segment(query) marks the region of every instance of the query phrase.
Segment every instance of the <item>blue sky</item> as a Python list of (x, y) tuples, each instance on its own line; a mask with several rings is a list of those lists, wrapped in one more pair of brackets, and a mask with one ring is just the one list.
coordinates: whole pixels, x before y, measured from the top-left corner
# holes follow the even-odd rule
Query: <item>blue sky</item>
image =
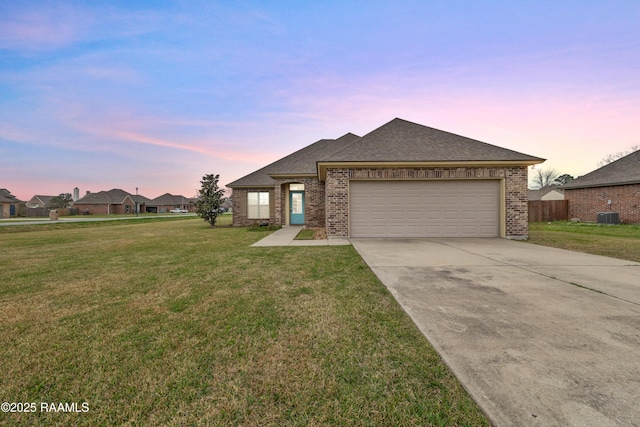
[(204, 173), (219, 173), (223, 185), (321, 138), (336, 138), (348, 132), (362, 135), (397, 117), (548, 159), (542, 167), (577, 176), (592, 171), (603, 156), (640, 144), (640, 1), (341, 1), (337, 2), (265, 1), (0, 1), (0, 186), (23, 200), (38, 194), (54, 195), (80, 187), (81, 193), (119, 188), (153, 198), (166, 192), (193, 196)]

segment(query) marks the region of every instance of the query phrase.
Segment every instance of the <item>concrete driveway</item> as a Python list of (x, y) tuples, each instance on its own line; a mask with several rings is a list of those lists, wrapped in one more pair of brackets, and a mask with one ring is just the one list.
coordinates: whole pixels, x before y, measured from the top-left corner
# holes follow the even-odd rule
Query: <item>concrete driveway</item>
[(640, 425), (640, 264), (631, 262), (501, 239), (351, 239), (353, 245), (414, 321), (493, 423), (499, 426), (587, 426)]

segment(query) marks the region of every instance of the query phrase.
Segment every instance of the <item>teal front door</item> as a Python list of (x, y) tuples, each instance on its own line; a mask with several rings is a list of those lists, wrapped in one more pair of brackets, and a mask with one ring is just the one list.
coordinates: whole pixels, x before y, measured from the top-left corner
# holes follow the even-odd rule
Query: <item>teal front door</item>
[(302, 225), (305, 223), (304, 212), (304, 191), (291, 191), (289, 200), (290, 212), (290, 225)]

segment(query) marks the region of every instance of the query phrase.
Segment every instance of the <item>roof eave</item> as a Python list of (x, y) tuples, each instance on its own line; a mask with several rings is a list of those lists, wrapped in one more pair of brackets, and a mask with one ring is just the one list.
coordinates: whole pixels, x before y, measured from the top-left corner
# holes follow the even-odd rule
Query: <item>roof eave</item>
[(232, 185), (227, 185), (226, 187), (234, 189), (237, 188), (241, 189), (245, 189), (250, 188), (248, 189), (255, 188), (274, 188), (274, 185), (270, 184), (243, 184), (239, 185), (235, 185), (231, 186)]
[(369, 167), (382, 168), (402, 168), (413, 167), (424, 168), (447, 167), (497, 167), (520, 166), (529, 166), (542, 163), (546, 159), (532, 159), (528, 160), (505, 160), (457, 161), (429, 161), (411, 162), (389, 161), (374, 161), (346, 162), (317, 161), (317, 176), (320, 181), (325, 181), (326, 177), (326, 172), (328, 168), (365, 168)]
[(317, 173), (312, 172), (310, 173), (284, 173), (272, 174), (268, 174), (271, 178), (278, 179), (300, 178), (304, 178), (313, 177), (317, 176)]
[(633, 185), (640, 184), (640, 180), (633, 180), (635, 181), (615, 182), (606, 183), (590, 184), (579, 184), (574, 186), (568, 187), (561, 187), (564, 191), (569, 190), (589, 188), (594, 188), (614, 186)]

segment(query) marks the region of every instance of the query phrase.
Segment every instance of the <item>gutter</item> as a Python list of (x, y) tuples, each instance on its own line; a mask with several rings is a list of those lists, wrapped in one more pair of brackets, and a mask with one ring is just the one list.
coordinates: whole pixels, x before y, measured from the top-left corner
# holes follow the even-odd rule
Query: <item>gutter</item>
[(633, 185), (640, 184), (640, 181), (636, 180), (637, 181), (617, 182), (608, 183), (590, 184), (580, 184), (573, 186), (568, 186), (570, 185), (558, 187), (564, 190), (582, 189), (587, 188), (594, 188), (614, 186)]
[(319, 181), (326, 181), (326, 172), (328, 168), (430, 168), (444, 168), (467, 167), (498, 167), (521, 166), (529, 166), (542, 163), (546, 160), (544, 159), (531, 160), (491, 161), (492, 160), (472, 161), (416, 161), (412, 162), (402, 161), (320, 161), (316, 162), (317, 166), (317, 176)]

